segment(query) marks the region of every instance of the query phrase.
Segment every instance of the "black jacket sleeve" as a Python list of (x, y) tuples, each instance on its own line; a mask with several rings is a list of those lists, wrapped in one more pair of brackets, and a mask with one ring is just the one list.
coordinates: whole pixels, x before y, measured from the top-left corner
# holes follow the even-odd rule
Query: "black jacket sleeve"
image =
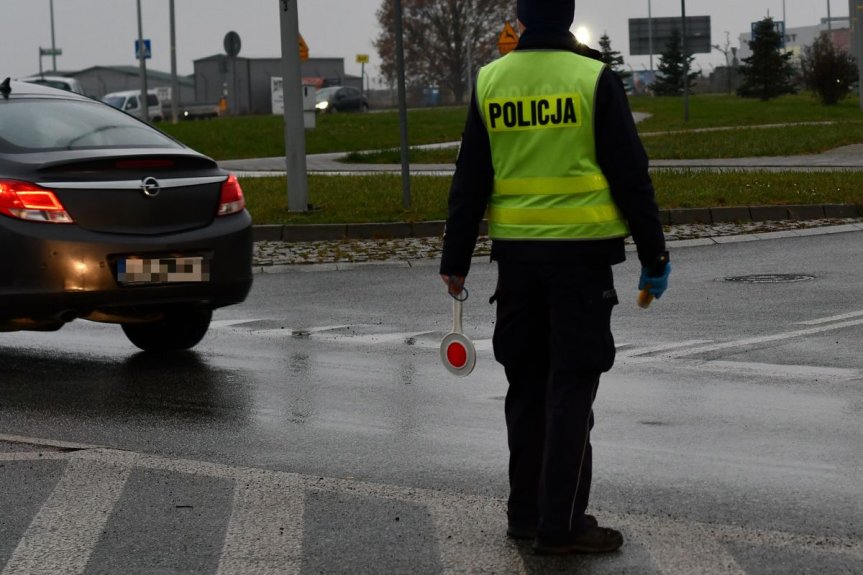
[(479, 226), (484, 216), (493, 187), (494, 178), (489, 137), (481, 117), (474, 92), (468, 110), (468, 114), (449, 195), (448, 216), (443, 242), (443, 249), (440, 270), (440, 274), (466, 276), (469, 270), (472, 256), (478, 236)]
[(604, 69), (597, 86), (595, 116), (595, 137), (598, 162), (609, 183), (613, 199), (628, 223), (637, 248), (639, 259), (643, 266), (654, 267), (658, 257), (665, 252), (665, 243), (653, 186), (648, 171), (648, 158), (639, 137), (622, 83), (614, 72)]

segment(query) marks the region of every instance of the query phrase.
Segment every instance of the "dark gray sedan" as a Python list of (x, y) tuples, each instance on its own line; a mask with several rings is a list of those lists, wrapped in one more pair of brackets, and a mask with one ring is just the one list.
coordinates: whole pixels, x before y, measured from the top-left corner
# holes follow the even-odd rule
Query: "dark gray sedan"
[(252, 285), (252, 225), (238, 180), (218, 167), (213, 160), (190, 149), (147, 124), (100, 102), (64, 91), (6, 79), (0, 86), (0, 254), (0, 331), (34, 330), (52, 331), (77, 318), (119, 324), (131, 342), (145, 351), (171, 351), (192, 348), (205, 336), (214, 309), (243, 301)]

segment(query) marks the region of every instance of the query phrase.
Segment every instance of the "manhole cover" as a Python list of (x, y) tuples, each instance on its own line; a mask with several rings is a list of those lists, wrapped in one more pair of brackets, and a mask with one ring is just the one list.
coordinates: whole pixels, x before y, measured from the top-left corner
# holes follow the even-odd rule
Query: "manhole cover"
[(726, 277), (723, 281), (747, 283), (790, 283), (814, 280), (815, 276), (800, 274), (754, 274), (756, 275), (736, 276)]

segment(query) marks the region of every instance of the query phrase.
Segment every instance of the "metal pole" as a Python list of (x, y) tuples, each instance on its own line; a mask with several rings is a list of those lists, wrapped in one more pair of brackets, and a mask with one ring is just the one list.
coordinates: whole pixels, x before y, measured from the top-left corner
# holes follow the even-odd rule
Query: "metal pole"
[(470, 1), (466, 5), (468, 13), (466, 19), (465, 17), (467, 27), (465, 36), (467, 53), (467, 83), (466, 81), (468, 99), (470, 98), (473, 91), (473, 79), (472, 75), (473, 65), (473, 59), (472, 48), (473, 38), (472, 17), (473, 11)]
[(401, 0), (394, 0), (395, 10), (395, 31), (397, 66), (398, 90), (401, 149), (401, 165), (403, 200), (403, 209), (409, 209), (411, 205), (409, 148), (405, 77), (404, 48), (403, 43), (403, 22), (402, 17), (403, 13)]
[(50, 0), (50, 11), (51, 31), (52, 53), (52, 71), (56, 72), (56, 53), (55, 36), (54, 17), (53, 0)]
[(145, 56), (145, 49), (142, 23), (141, 0), (137, 0), (138, 29), (139, 45), (138, 44), (139, 51), (138, 55), (139, 59), (141, 90), (140, 105), (142, 112), (141, 118), (145, 121), (149, 121), (149, 108), (147, 100), (147, 95), (148, 91), (147, 82)]
[(286, 157), (288, 205), (290, 212), (305, 212), (309, 210), (307, 172), (301, 66), (299, 51), (299, 33), (297, 0), (280, 0), (280, 18), (283, 78), (282, 84), (284, 107), (284, 130)]
[(858, 67), (858, 79), (860, 108), (863, 109), (863, 0), (850, 0), (850, 10), (849, 15), (851, 19), (851, 24), (854, 40), (852, 45), (855, 46), (855, 50)]
[(681, 0), (682, 10), (682, 44), (683, 66), (683, 81), (684, 103), (684, 121), (688, 123), (689, 115), (689, 92), (688, 77), (689, 71), (686, 36), (687, 38), (686, 15), (685, 0)]
[(827, 0), (827, 16), (828, 34), (829, 32), (831, 39), (831, 43), (832, 41), (832, 28), (831, 7), (830, 0)]
[(172, 123), (175, 124), (178, 122), (179, 86), (177, 72), (176, 36), (175, 13), (175, 0), (170, 0), (169, 4), (170, 16), (170, 32), (171, 70), (172, 92), (171, 103)]
[(652, 13), (651, 0), (648, 0), (648, 32), (649, 48), (650, 56), (649, 54), (650, 64), (650, 71), (652, 76), (654, 67), (653, 62), (653, 36), (652, 17)]

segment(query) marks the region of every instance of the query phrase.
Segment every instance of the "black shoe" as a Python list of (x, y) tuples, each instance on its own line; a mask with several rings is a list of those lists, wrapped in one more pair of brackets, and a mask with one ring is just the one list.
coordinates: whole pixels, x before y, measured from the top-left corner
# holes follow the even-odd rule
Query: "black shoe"
[(596, 526), (592, 526), (568, 541), (546, 541), (539, 537), (535, 541), (533, 547), (534, 553), (538, 555), (553, 555), (599, 553), (606, 553), (615, 551), (623, 545), (623, 537), (621, 533), (613, 529)]
[[(525, 539), (534, 539), (536, 535), (536, 527), (535, 523), (515, 523), (511, 522), (508, 526), (507, 531), (507, 536), (511, 538), (520, 540)], [(593, 515), (586, 514), (585, 516), (586, 522), (595, 528), (598, 524), (597, 520)]]

